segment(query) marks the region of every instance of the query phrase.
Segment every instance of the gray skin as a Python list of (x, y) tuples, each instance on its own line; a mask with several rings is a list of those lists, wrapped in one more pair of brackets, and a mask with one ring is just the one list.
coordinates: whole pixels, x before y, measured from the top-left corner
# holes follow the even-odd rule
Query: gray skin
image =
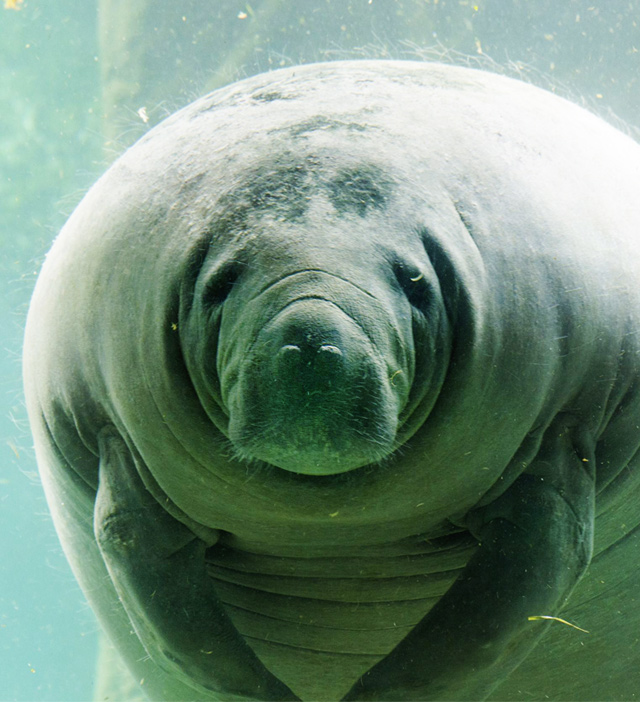
[[(26, 395), (43, 484), (65, 552), (96, 614), (147, 694), (157, 700), (335, 700), (632, 699), (639, 694), (638, 599), (640, 447), (640, 147), (588, 112), (533, 86), (471, 69), (410, 62), (364, 61), (300, 66), (245, 80), (198, 100), (151, 131), (117, 161), (86, 196), (54, 244), (35, 288), (25, 340)], [(592, 633), (534, 617), (560, 615)]]

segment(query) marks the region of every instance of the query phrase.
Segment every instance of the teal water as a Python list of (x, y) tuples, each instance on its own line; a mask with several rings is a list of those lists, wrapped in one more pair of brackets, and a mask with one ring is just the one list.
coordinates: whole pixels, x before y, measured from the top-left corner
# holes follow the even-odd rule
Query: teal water
[[(158, 120), (202, 92), (236, 78), (296, 62), (360, 57), (437, 58), (504, 69), (581, 101), (607, 118), (613, 113), (633, 127), (639, 127), (640, 87), (640, 3), (635, 1), (477, 0), (299, 0), (293, 4), (284, 0), (151, 2), (139, 0), (0, 0), (0, 343), (0, 701), (79, 701), (92, 699), (98, 627), (63, 557), (39, 486), (22, 397), (20, 371), (21, 340), (29, 297), (43, 256), (56, 233), (85, 191), (121, 150)], [(125, 93), (108, 93), (114, 70), (126, 87)]]
[(89, 700), (94, 669), (97, 626), (62, 555), (36, 475), (34, 458), (25, 418), (20, 377), (21, 339), (29, 297), (41, 260), (52, 239), (80, 195), (97, 175), (96, 156), (102, 148), (90, 115), (95, 97), (95, 10), (88, 2), (60, 3), (53, 13), (49, 3), (27, 3), (17, 12), (0, 8), (0, 316), (1, 339), (0, 408), (0, 700)]

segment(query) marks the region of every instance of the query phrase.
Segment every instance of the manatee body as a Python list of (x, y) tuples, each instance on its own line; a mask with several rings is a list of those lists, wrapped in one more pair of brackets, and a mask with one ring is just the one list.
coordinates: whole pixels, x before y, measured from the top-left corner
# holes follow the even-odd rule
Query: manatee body
[[(410, 62), (364, 61), (299, 66), (239, 82), (192, 103), (151, 131), (113, 165), (78, 206), (47, 257), (33, 297), (25, 340), (26, 395), (42, 479), (63, 547), (90, 603), (127, 664), (152, 700), (482, 699), (629, 700), (640, 696), (640, 469), (640, 149), (633, 141), (581, 108), (527, 84), (470, 69)], [(547, 618), (556, 616), (589, 632)]]

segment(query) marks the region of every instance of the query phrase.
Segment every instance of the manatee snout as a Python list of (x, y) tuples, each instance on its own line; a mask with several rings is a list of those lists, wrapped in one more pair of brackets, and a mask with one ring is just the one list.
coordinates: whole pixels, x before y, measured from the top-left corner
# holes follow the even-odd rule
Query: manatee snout
[(272, 365), (274, 390), (293, 401), (306, 403), (313, 393), (324, 392), (336, 393), (345, 388), (359, 373), (363, 349), (367, 342), (362, 333), (338, 307), (325, 301), (315, 300), (304, 300), (288, 307), (263, 331), (258, 340), (258, 356), (263, 355), (270, 357), (263, 359), (264, 363)]
[(303, 298), (288, 304), (260, 329), (240, 371), (230, 414), (229, 436), (239, 455), (245, 458), (256, 458), (290, 471), (311, 474), (328, 474), (344, 472), (381, 459), (393, 450), (398, 419), (398, 398), (390, 381), (392, 372), (362, 327), (336, 304), (325, 299)]

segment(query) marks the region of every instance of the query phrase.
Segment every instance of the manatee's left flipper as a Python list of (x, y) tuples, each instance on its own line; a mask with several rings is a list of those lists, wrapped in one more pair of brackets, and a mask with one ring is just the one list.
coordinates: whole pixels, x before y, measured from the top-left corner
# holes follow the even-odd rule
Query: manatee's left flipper
[(201, 700), (298, 700), (289, 688), (269, 672), (246, 643), (224, 611), (205, 569), (205, 543), (163, 509), (143, 484), (127, 446), (113, 429), (104, 429), (99, 438), (100, 460), (99, 487), (95, 503), (94, 528), (96, 539), (117, 592), (143, 645), (153, 660), (167, 672), (194, 688), (194, 696)]
[(569, 428), (570, 418), (560, 416), (547, 431), (535, 460), (502, 496), (470, 516), (469, 527), (482, 543), (456, 582), (427, 615), (397, 647), (353, 686), (344, 700), (482, 700), (532, 651), (547, 625), (540, 621), (528, 621), (529, 616), (556, 615), (589, 563), (592, 549), (594, 510), (593, 444), (583, 438), (578, 428)]

